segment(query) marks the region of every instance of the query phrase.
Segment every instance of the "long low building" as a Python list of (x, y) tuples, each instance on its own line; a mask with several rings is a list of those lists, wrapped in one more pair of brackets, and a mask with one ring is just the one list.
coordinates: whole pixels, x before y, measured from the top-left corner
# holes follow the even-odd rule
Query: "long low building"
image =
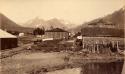
[(58, 39), (68, 39), (69, 35), (69, 32), (66, 31), (62, 29), (58, 28), (53, 28), (55, 29), (47, 30), (45, 33), (45, 38), (49, 38)]
[(14, 48), (18, 46), (18, 41), (17, 37), (9, 33), (7, 33), (7, 32), (0, 29), (0, 50), (9, 49)]
[(83, 41), (83, 48), (92, 50), (95, 49), (95, 50), (100, 49), (102, 50), (106, 48), (111, 48), (112, 51), (117, 51), (117, 49), (124, 49), (124, 44), (125, 46), (124, 39), (124, 31), (120, 29), (111, 28), (107, 28), (93, 27), (84, 27), (86, 28), (82, 28), (81, 32)]

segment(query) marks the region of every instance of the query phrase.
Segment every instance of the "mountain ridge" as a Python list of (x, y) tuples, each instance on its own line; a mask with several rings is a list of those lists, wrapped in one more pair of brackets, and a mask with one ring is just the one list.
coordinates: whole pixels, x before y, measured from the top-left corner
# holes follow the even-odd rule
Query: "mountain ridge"
[(36, 18), (29, 20), (26, 22), (22, 24), (22, 26), (27, 27), (29, 27), (34, 28), (38, 26), (41, 27), (43, 26), (44, 27), (47, 29), (48, 29), (52, 26), (55, 28), (62, 28), (67, 30), (68, 29), (74, 26), (76, 24), (73, 24), (64, 20), (56, 18), (51, 18), (53, 19), (46, 20), (36, 17)]
[(16, 23), (3, 14), (1, 12), (0, 15), (0, 29), (7, 30), (8, 31), (12, 31), (25, 32), (32, 32), (32, 28), (24, 27), (21, 26)]
[(100, 20), (102, 20), (106, 22), (111, 22), (109, 23), (115, 24), (115, 28), (118, 29), (124, 29), (125, 25), (125, 5), (124, 7), (118, 10), (114, 11), (114, 12), (103, 17), (97, 18), (85, 23), (83, 23), (83, 24), (71, 29), (70, 30), (70, 31), (75, 32), (80, 32), (81, 30), (81, 28), (88, 27), (88, 24), (99, 21)]

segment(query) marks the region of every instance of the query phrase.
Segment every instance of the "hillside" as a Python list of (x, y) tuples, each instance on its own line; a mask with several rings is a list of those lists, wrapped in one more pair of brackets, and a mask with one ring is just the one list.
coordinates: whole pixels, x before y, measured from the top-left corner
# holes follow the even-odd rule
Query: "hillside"
[(109, 23), (115, 24), (115, 28), (118, 29), (124, 29), (125, 25), (125, 7), (122, 8), (116, 11), (111, 14), (108, 14), (107, 16), (95, 19), (89, 22), (87, 22), (81, 25), (71, 29), (69, 30), (72, 31), (76, 32), (81, 31), (81, 28), (88, 26), (88, 24), (94, 23), (100, 20), (102, 20), (106, 22), (111, 22)]
[(108, 21), (113, 23), (116, 24), (116, 28), (124, 29), (125, 21), (125, 9), (123, 8), (122, 8), (119, 10), (114, 12), (114, 13), (107, 16), (103, 18), (105, 21)]
[(23, 27), (17, 24), (4, 15), (1, 13), (0, 14), (0, 29), (6, 30), (9, 31), (13, 31), (26, 32), (32, 32), (32, 29), (31, 28)]

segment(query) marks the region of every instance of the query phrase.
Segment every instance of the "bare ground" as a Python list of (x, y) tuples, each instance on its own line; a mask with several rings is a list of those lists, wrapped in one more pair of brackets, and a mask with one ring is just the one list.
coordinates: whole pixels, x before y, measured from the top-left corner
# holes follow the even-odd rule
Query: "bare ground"
[[(75, 67), (77, 67), (84, 63), (95, 62), (110, 62), (119, 60), (123, 60), (123, 57), (118, 55), (107, 56), (107, 55), (91, 54), (86, 54), (88, 55), (82, 54), (78, 54), (77, 52), (72, 54), (67, 52), (51, 52), (47, 53), (41, 52), (22, 52), (24, 53), (20, 53), (15, 55), (11, 57), (6, 57), (8, 58), (1, 59), (1, 70), (2, 74), (31, 74), (35, 72), (35, 74), (38, 72), (39, 72), (44, 68), (48, 70), (49, 71), (53, 71), (59, 69), (65, 69), (65, 65), (68, 64), (70, 64), (70, 66)], [(69, 59), (68, 63), (65, 60), (64, 62), (64, 58), (65, 56), (69, 56), (70, 57), (70, 61)]]

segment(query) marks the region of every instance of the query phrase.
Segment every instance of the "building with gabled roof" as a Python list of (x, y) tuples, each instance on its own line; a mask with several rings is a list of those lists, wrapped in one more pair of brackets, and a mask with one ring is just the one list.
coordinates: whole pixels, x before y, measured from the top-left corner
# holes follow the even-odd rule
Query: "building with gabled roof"
[(81, 29), (82, 38), (83, 42), (83, 48), (85, 49), (89, 49), (93, 51), (94, 53), (96, 49), (97, 50), (100, 50), (97, 52), (102, 52), (105, 50), (103, 49), (107, 49), (110, 48), (112, 52), (115, 52), (119, 49), (124, 49), (124, 44), (125, 46), (124, 41), (124, 30), (122, 29), (111, 28), (97, 27), (85, 27)]
[(8, 49), (17, 47), (18, 42), (17, 37), (9, 33), (7, 33), (7, 32), (0, 29), (0, 50)]
[(58, 39), (65, 39), (63, 38), (68, 39), (69, 35), (69, 32), (59, 28), (53, 28), (55, 29), (47, 30), (45, 33), (45, 38), (49, 38)]

